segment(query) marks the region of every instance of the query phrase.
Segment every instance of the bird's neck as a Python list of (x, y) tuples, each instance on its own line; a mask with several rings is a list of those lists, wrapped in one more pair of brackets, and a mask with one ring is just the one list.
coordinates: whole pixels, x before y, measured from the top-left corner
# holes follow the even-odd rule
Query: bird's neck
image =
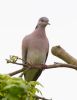
[(42, 38), (46, 37), (45, 31), (45, 27), (38, 27), (34, 30), (37, 32), (34, 33), (40, 37), (44, 37)]

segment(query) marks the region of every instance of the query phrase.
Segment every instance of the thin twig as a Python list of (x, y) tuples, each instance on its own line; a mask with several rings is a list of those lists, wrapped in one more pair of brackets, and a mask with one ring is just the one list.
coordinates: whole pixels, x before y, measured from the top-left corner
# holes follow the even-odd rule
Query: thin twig
[(44, 69), (56, 68), (62, 67), (61, 68), (63, 67), (70, 68), (77, 70), (77, 66), (75, 65), (69, 64), (65, 64), (62, 63), (58, 64), (48, 65), (48, 67)]
[(22, 68), (18, 70), (10, 73), (8, 75), (12, 76), (22, 72), (26, 69)]
[(23, 72), (18, 76), (22, 78), (24, 74)]
[(43, 100), (53, 100), (51, 99), (47, 99), (43, 97), (38, 96), (34, 96), (35, 98)]

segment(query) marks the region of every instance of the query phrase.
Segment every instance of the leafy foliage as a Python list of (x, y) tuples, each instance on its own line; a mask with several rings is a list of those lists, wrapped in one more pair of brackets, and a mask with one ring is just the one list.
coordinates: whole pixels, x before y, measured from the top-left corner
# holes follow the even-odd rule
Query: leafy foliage
[(17, 61), (18, 59), (23, 60), (17, 56), (13, 55), (10, 55), (9, 59), (6, 59), (7, 63), (13, 62), (12, 63), (18, 62)]
[(28, 82), (20, 78), (14, 78), (13, 76), (13, 78), (8, 75), (1, 75), (0, 73), (0, 100), (36, 100), (35, 95), (36, 92), (40, 92), (41, 94), (40, 90), (35, 87), (37, 85), (42, 85), (39, 83), (34, 81)]

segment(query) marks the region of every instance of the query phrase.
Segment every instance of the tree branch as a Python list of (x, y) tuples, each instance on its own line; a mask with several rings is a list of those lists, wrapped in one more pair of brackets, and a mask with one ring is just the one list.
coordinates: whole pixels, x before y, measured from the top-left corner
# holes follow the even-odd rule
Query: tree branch
[(22, 68), (18, 70), (8, 74), (8, 75), (12, 76), (25, 71), (32, 69), (49, 69), (54, 68), (58, 68), (62, 67), (60, 68), (64, 67), (71, 68), (77, 70), (77, 66), (76, 65), (68, 64), (59, 63), (50, 65), (46, 65), (42, 64), (38, 65), (31, 65), (30, 63), (30, 67), (28, 63), (28, 67), (27, 64), (17, 63), (13, 63), (19, 65), (23, 65), (27, 67)]
[(51, 51), (53, 55), (57, 56), (58, 57), (68, 63), (68, 64), (77, 65), (77, 59), (76, 59), (73, 57), (68, 53), (60, 46), (56, 46), (52, 47)]
[(33, 96), (37, 99), (46, 100), (53, 100), (51, 99), (47, 99), (43, 97), (37, 96)]

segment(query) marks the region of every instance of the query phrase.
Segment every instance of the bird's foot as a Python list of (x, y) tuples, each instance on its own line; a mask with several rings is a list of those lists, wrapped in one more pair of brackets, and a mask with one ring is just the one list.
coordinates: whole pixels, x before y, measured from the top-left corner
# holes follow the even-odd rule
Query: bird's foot
[(41, 64), (41, 68), (46, 69), (47, 69), (47, 65), (43, 64)]

